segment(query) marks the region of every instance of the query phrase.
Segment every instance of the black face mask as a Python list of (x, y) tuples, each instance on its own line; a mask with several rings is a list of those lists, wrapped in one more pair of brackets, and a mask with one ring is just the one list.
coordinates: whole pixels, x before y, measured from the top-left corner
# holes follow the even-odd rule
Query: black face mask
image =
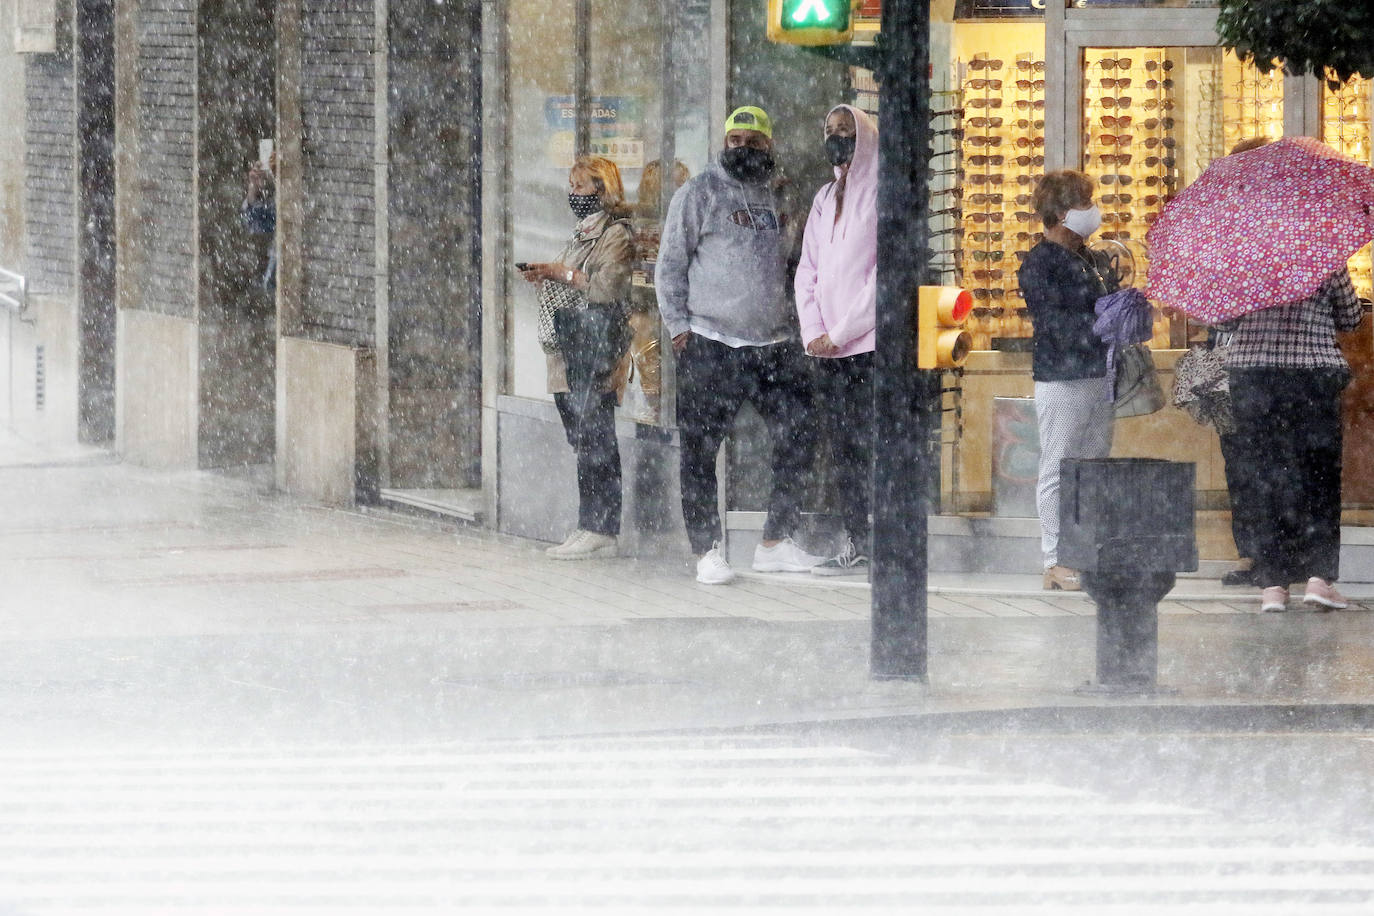
[(856, 138), (832, 135), (825, 138), (824, 145), (830, 163), (835, 166), (839, 166), (851, 162), (853, 158), (856, 146)]
[(580, 220), (597, 212), (602, 209), (602, 202), (598, 194), (579, 194), (569, 193), (568, 197), (569, 205), (574, 215)]
[(729, 175), (737, 180), (748, 183), (756, 183), (769, 177), (775, 169), (775, 162), (771, 151), (746, 147), (723, 148), (719, 156), (720, 164)]

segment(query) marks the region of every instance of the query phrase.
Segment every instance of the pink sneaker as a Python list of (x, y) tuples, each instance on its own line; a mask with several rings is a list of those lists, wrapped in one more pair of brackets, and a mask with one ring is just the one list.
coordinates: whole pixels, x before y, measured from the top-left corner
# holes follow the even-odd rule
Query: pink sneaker
[(1307, 604), (1316, 606), (1316, 610), (1344, 609), (1348, 607), (1348, 603), (1344, 597), (1333, 585), (1318, 577), (1311, 577), (1307, 583), (1303, 601)]
[(1261, 597), (1262, 601), (1261, 612), (1282, 612), (1286, 610), (1289, 593), (1287, 588), (1282, 586), (1264, 587)]

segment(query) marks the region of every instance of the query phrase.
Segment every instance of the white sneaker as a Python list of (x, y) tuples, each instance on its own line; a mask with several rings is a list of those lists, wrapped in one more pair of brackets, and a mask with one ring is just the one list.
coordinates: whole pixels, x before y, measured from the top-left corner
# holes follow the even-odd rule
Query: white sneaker
[(720, 551), (719, 543), (715, 543), (711, 549), (698, 560), (696, 580), (702, 584), (715, 585), (722, 585), (733, 581), (735, 577), (733, 570)]
[(559, 552), (549, 554), (553, 559), (568, 561), (617, 556), (617, 537), (583, 530), (581, 536)]
[(790, 536), (771, 547), (766, 547), (761, 544), (756, 547), (752, 567), (755, 571), (766, 572), (807, 572), (823, 561), (825, 557), (813, 555), (806, 552), (795, 543)]
[(561, 544), (550, 547), (545, 550), (547, 556), (555, 557), (564, 552), (571, 546), (580, 539), (583, 534), (585, 533), (583, 529), (574, 529)]

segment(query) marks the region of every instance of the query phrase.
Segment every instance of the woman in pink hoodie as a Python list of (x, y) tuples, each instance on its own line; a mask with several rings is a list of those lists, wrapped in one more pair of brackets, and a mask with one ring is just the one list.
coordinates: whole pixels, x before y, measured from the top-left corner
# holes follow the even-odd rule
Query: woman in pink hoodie
[(828, 430), (847, 539), (837, 555), (812, 568), (815, 575), (865, 575), (869, 568), (869, 520), (873, 450), (873, 366), (875, 338), (878, 142), (877, 127), (865, 112), (846, 104), (831, 109), (824, 122), (824, 143), (836, 177), (817, 192), (807, 221), (795, 288), (801, 335), (809, 355), (818, 358), (817, 391)]

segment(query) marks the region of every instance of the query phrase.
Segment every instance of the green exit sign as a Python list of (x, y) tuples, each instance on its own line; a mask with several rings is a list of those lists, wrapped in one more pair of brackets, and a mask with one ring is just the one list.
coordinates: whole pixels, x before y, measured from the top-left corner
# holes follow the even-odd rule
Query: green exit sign
[(767, 33), (770, 40), (800, 45), (815, 45), (838, 44), (851, 41), (853, 36), (853, 0), (769, 0)]
[(840, 31), (845, 31), (849, 28), (850, 10), (850, 0), (782, 0), (782, 26), (785, 30), (808, 29), (822, 29)]

